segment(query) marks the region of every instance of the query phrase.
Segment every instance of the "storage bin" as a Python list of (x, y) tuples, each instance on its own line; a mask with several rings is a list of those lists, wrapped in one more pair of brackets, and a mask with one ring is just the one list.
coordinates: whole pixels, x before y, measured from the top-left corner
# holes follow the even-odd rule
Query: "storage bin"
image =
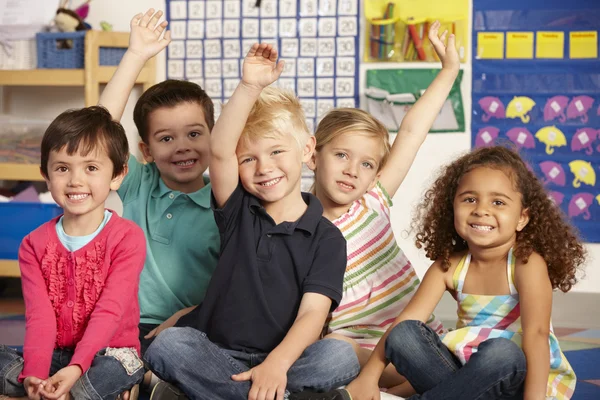
[(36, 39), (30, 39), (28, 40), (9, 40), (4, 44), (0, 44), (0, 70), (18, 70), (35, 69), (37, 64), (36, 49)]
[[(75, 69), (79, 69), (84, 68), (84, 58), (85, 36), (86, 31), (80, 31), (65, 33), (61, 32), (55, 33), (36, 33), (38, 68)], [(126, 51), (126, 48), (101, 47), (99, 51), (99, 65), (104, 66), (117, 66)], [(69, 42), (71, 48), (60, 48), (65, 41)]]
[(15, 202), (0, 203), (0, 259), (17, 259), (20, 244), (24, 237), (42, 224), (63, 213), (62, 209), (54, 204)]

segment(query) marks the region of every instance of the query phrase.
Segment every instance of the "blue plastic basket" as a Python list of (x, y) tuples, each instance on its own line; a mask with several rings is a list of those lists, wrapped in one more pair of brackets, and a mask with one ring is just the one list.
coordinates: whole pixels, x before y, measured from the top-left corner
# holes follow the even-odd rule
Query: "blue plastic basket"
[(7, 203), (0, 203), (0, 240), (0, 259), (17, 259), (19, 246), (24, 237), (42, 224), (63, 213), (62, 209), (54, 204), (31, 203), (21, 202), (9, 202)]
[[(62, 32), (52, 33), (36, 33), (38, 68), (67, 69), (79, 69), (84, 68), (85, 31), (64, 33)], [(118, 65), (126, 51), (126, 48), (101, 47), (99, 53), (99, 64), (103, 66), (114, 66)], [(67, 39), (71, 48), (59, 48)]]

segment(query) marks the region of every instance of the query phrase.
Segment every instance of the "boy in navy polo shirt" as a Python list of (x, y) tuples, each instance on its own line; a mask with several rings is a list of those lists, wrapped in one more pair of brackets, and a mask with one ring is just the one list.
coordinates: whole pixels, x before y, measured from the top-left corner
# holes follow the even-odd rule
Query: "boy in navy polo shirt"
[[(283, 68), (283, 61), (277, 62), (277, 53), (271, 45), (255, 44), (245, 58), (242, 79), (215, 125), (211, 139), (210, 173), (212, 185), (212, 203), (221, 237), (221, 256), (202, 305), (185, 317), (187, 327), (170, 328), (162, 332), (146, 352), (145, 359), (159, 377), (175, 384), (189, 397), (195, 399), (283, 399), (285, 394), (309, 390), (325, 391), (347, 383), (358, 373), (359, 365), (351, 346), (345, 342), (328, 339), (318, 341), (328, 313), (337, 307), (342, 295), (342, 282), (346, 264), (346, 244), (341, 232), (322, 215), (322, 206), (314, 196), (300, 191), (302, 164), (311, 158), (316, 140), (309, 134), (301, 107), (295, 96), (275, 89), (264, 89), (278, 78)], [(178, 398), (173, 389), (151, 398)]]

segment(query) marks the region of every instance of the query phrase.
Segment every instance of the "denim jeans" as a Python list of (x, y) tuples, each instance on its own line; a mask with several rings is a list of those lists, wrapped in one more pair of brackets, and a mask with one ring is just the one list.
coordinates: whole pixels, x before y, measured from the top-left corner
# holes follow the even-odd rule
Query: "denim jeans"
[[(191, 399), (224, 400), (247, 399), (251, 385), (251, 381), (237, 382), (232, 380), (230, 376), (244, 372), (262, 363), (268, 354), (254, 354), (224, 349), (211, 342), (204, 333), (190, 327), (175, 327), (164, 330), (154, 341), (145, 354), (144, 358), (158, 377), (176, 385)], [(326, 391), (348, 383), (356, 377), (359, 371), (359, 363), (350, 343), (330, 339), (320, 340), (309, 346), (288, 371), (287, 376), (287, 392), (299, 392), (303, 390)]]
[[(128, 374), (125, 368), (117, 358), (106, 355), (106, 350), (104, 349), (97, 353), (89, 370), (79, 378), (70, 391), (72, 398), (79, 400), (93, 400), (116, 399), (119, 394), (125, 390), (129, 389), (142, 380), (144, 372), (143, 368), (138, 368), (132, 375)], [(12, 397), (20, 397), (26, 395), (23, 384), (17, 378), (23, 369), (24, 361), (21, 353), (4, 345), (0, 345), (0, 394)], [(51, 376), (68, 365), (73, 355), (73, 350), (57, 349), (53, 353), (49, 375)]]
[(426, 325), (419, 321), (408, 320), (400, 323), (390, 332), (385, 345), (386, 357), (395, 367), (400, 374), (406, 377), (418, 394), (409, 398), (412, 400), (418, 399), (425, 400), (433, 399), (438, 400), (465, 399), (463, 400), (523, 399), (523, 386), (526, 373), (526, 360), (523, 352), (514, 342), (503, 338), (489, 339), (480, 344), (477, 352), (472, 355), (467, 363), (463, 366), (458, 359), (441, 341), (439, 336)]

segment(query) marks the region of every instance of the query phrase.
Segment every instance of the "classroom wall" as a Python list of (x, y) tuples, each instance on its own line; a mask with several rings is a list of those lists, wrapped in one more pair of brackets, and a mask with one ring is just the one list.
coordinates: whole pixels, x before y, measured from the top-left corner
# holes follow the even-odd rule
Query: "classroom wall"
[[(422, 276), (430, 263), (421, 251), (415, 248), (411, 237), (406, 231), (409, 227), (414, 206), (421, 198), (423, 192), (432, 181), (440, 167), (470, 149), (470, 135), (465, 133), (453, 133), (451, 134), (430, 134), (421, 149), (409, 174), (395, 197), (392, 215), (394, 228), (398, 242), (414, 265), (418, 274)], [(83, 106), (83, 90), (70, 88), (18, 88), (11, 91), (10, 113), (21, 115), (42, 115), (51, 119), (66, 108)], [(137, 12), (144, 11), (149, 7), (164, 8), (164, 0), (103, 0), (92, 2), (89, 22), (95, 27), (99, 26), (99, 22), (105, 20), (112, 24), (115, 30), (128, 31), (130, 18)], [(586, 275), (573, 290), (575, 292), (600, 293), (600, 244), (588, 244), (589, 260), (586, 266)], [(123, 120), (132, 148), (137, 149), (137, 132), (132, 120), (133, 106), (140, 92), (138, 87), (131, 95)], [(470, 97), (471, 75), (470, 65), (465, 65), (462, 88), (466, 116), (467, 132), (470, 128), (470, 117), (471, 101)], [(158, 62), (157, 81), (165, 78), (164, 51), (159, 57)], [(361, 69), (361, 88), (364, 89), (364, 77), (366, 69), (374, 66), (362, 64)], [(80, 4), (80, 0), (74, 0), (73, 4)], [(389, 64), (382, 67), (393, 67)]]

